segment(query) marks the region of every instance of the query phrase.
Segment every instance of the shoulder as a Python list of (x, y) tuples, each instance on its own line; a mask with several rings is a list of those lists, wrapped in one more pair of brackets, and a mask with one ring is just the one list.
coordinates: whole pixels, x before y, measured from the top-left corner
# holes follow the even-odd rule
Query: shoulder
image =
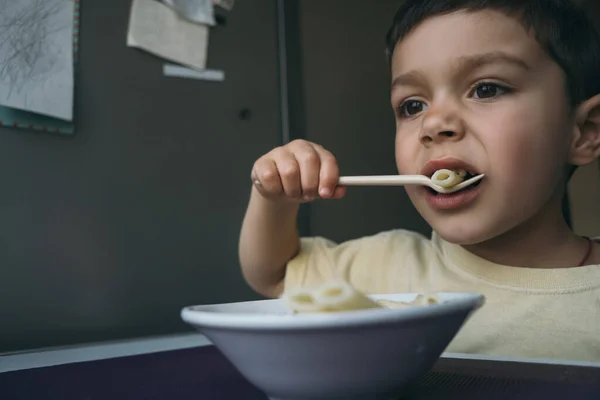
[(434, 250), (430, 239), (419, 233), (401, 229), (396, 229), (338, 243), (322, 237), (302, 238), (299, 254), (288, 263), (286, 271), (286, 286), (309, 285), (318, 284), (330, 279), (344, 279), (369, 292), (383, 291), (393, 275), (410, 268), (416, 268), (425, 261), (429, 259)]

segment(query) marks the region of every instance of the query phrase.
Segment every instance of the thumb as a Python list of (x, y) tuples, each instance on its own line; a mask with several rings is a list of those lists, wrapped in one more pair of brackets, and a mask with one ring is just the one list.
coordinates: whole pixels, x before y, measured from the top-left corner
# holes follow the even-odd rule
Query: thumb
[(340, 199), (345, 196), (346, 192), (346, 186), (336, 186), (333, 193), (331, 197), (333, 199)]

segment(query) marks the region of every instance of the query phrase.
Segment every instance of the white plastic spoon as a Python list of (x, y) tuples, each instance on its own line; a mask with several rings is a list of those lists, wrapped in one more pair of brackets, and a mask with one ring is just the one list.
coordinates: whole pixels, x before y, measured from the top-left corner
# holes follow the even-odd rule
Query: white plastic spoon
[(338, 184), (348, 186), (393, 186), (416, 185), (420, 185), (427, 186), (439, 193), (446, 194), (455, 192), (465, 188), (481, 180), (484, 176), (484, 174), (480, 174), (462, 182), (452, 187), (446, 188), (433, 183), (429, 177), (422, 175), (392, 175), (370, 176), (350, 176), (340, 177)]

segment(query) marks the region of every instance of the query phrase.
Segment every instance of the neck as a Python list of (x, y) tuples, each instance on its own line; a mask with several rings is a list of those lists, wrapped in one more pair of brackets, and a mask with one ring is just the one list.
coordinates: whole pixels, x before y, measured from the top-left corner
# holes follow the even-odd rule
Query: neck
[(498, 264), (519, 267), (542, 268), (553, 268), (576, 267), (581, 261), (585, 254), (587, 247), (586, 240), (575, 234), (569, 227), (562, 215), (561, 208), (562, 195), (555, 195), (541, 211), (531, 219), (507, 232), (492, 239), (474, 245), (464, 246), (469, 251), (485, 259)]

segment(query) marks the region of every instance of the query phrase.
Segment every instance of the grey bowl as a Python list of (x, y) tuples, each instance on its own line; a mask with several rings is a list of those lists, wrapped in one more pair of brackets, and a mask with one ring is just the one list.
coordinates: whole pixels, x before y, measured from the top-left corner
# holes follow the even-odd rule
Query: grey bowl
[[(281, 300), (271, 300), (186, 307), (181, 312), (182, 319), (204, 334), (250, 382), (267, 394), (271, 400), (395, 400), (406, 386), (430, 370), (471, 314), (484, 304), (484, 296), (471, 293), (437, 293), (443, 304), (395, 310), (382, 309), (311, 315), (289, 315)], [(417, 294), (370, 295), (374, 299), (384, 299), (396, 301), (412, 301)]]

